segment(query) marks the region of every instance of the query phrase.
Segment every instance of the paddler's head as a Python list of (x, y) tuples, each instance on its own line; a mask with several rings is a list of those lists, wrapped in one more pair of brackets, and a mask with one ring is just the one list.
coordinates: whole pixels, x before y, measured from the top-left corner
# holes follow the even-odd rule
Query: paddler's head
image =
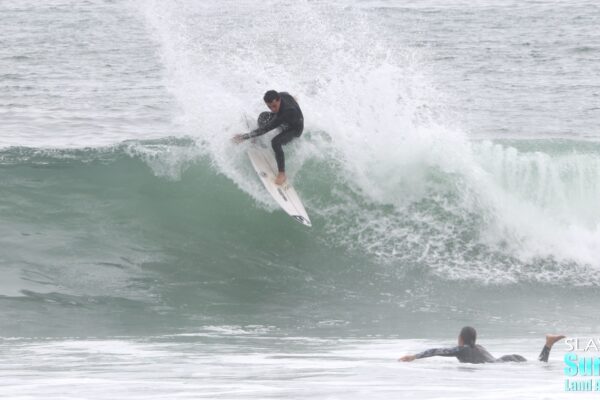
[(270, 111), (274, 113), (278, 113), (280, 108), (281, 103), (281, 99), (278, 92), (274, 90), (268, 90), (264, 95), (263, 99), (265, 103), (270, 110)]
[(476, 339), (477, 334), (475, 329), (471, 327), (467, 326), (463, 327), (459, 335), (458, 340), (458, 345), (461, 346), (468, 346), (472, 347), (475, 345)]

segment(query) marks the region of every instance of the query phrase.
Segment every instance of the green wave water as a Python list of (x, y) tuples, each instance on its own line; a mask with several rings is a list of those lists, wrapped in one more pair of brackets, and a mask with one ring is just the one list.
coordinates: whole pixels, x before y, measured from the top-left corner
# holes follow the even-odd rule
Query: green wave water
[[(108, 148), (65, 150), (10, 148), (0, 154), (2, 259), (5, 274), (0, 288), (6, 335), (112, 335), (185, 331), (202, 326), (261, 326), (286, 332), (321, 335), (415, 334), (475, 318), (482, 329), (521, 330), (523, 325), (553, 326), (559, 318), (564, 323), (563, 307), (537, 314), (558, 294), (567, 305), (573, 293), (594, 295), (596, 289), (595, 265), (541, 253), (531, 259), (511, 252), (511, 247), (482, 236), (493, 214), (461, 187), (465, 178), (433, 168), (424, 172), (426, 196), (398, 205), (374, 203), (343, 180), (331, 180), (331, 164), (308, 159), (293, 178), (315, 224), (311, 230), (299, 225), (272, 204), (239, 189), (233, 181), (218, 172), (193, 139), (166, 139), (157, 141), (131, 142)], [(577, 307), (593, 307), (594, 302), (578, 302)]]

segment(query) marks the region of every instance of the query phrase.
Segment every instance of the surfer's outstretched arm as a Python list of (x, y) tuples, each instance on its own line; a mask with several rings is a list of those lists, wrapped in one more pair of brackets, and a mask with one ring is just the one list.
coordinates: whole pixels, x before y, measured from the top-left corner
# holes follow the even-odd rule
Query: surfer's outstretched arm
[(278, 115), (270, 120), (265, 126), (258, 128), (248, 133), (238, 134), (233, 137), (233, 141), (237, 143), (241, 143), (245, 140), (259, 136), (264, 134), (278, 127), (288, 119), (289, 119), (291, 113), (286, 111), (281, 114), (283, 115)]
[(453, 348), (439, 348), (429, 349), (414, 355), (406, 355), (398, 359), (398, 361), (406, 362), (410, 362), (418, 359), (436, 356), (453, 357), (457, 357), (462, 349), (461, 345)]

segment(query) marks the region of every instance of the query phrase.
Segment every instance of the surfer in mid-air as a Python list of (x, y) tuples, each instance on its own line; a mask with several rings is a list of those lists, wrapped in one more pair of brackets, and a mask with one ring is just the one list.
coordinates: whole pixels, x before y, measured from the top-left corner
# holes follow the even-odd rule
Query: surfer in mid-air
[(278, 174), (275, 180), (275, 184), (280, 185), (286, 182), (284, 152), (282, 146), (288, 143), (302, 134), (304, 125), (303, 114), (296, 100), (287, 92), (278, 92), (274, 90), (269, 90), (264, 95), (263, 100), (271, 112), (267, 112), (261, 113), (258, 119), (258, 128), (248, 133), (238, 134), (233, 137), (234, 142), (239, 143), (251, 138), (262, 135), (278, 127), (282, 126), (282, 131), (271, 140), (271, 144), (274, 151), (278, 169)]
[[(418, 359), (435, 356), (456, 357), (461, 363), (472, 363), (476, 364), (481, 363), (521, 362), (527, 361), (523, 356), (516, 354), (506, 355), (499, 358), (494, 357), (482, 346), (475, 344), (477, 334), (475, 329), (467, 326), (462, 328), (458, 338), (458, 346), (449, 348), (445, 348), (429, 349), (414, 355), (405, 355), (397, 361), (409, 362)], [(546, 335), (546, 342), (538, 358), (541, 362), (547, 362), (549, 357), (550, 351), (554, 344), (566, 336), (560, 335)]]

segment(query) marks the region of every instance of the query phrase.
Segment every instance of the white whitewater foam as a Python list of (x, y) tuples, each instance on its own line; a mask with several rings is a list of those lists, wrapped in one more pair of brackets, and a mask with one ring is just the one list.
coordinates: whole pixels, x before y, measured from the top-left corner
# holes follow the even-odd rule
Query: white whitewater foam
[[(398, 357), (433, 347), (453, 346), (453, 342), (384, 339), (360, 340), (315, 340), (308, 338), (249, 337), (245, 335), (234, 337), (227, 334), (215, 343), (215, 338), (192, 337), (120, 338), (97, 340), (71, 338), (57, 339), (0, 339), (0, 354), (5, 362), (0, 367), (3, 377), (0, 397), (10, 398), (86, 399), (111, 399), (118, 398), (139, 399), (220, 398), (237, 399), (280, 398), (329, 399), (399, 398), (428, 399), (461, 399), (475, 397), (481, 399), (564, 399), (564, 375), (560, 358), (566, 347), (558, 343), (553, 350), (549, 363), (539, 363), (536, 359), (544, 338), (530, 338), (486, 340), (485, 346), (495, 355), (521, 353), (529, 362), (480, 365), (465, 365), (452, 358), (438, 357), (407, 363), (396, 362)], [(584, 393), (578, 393), (577, 398), (592, 398)]]
[[(260, 96), (267, 89), (287, 90), (297, 96), (305, 114), (306, 126), (304, 138), (288, 147), (290, 176), (296, 174), (310, 158), (333, 167), (341, 184), (352, 189), (350, 193), (333, 193), (340, 204), (324, 204), (318, 199), (302, 198), (310, 212), (326, 217), (326, 228), (334, 243), (360, 248), (388, 262), (421, 261), (443, 276), (451, 269), (453, 277), (508, 282), (523, 278), (544, 279), (544, 268), (528, 270), (527, 264), (549, 259), (564, 264), (600, 266), (595, 250), (598, 246), (598, 217), (586, 208), (598, 200), (598, 190), (586, 190), (581, 203), (560, 200), (571, 189), (559, 186), (546, 190), (527, 188), (528, 195), (537, 191), (538, 198), (531, 201), (517, 183), (501, 180), (510, 170), (498, 170), (492, 166), (511, 167), (500, 160), (512, 150), (494, 152), (472, 142), (446, 104), (450, 102), (433, 78), (433, 68), (422, 50), (396, 45), (391, 50), (384, 29), (369, 24), (362, 10), (349, 7), (340, 12), (335, 5), (302, 2), (274, 8), (273, 3), (221, 2), (218, 7), (190, 2), (172, 4), (153, 2), (140, 5), (161, 47), (171, 91), (183, 110), (181, 120), (189, 131), (193, 131), (204, 154), (209, 155), (217, 170), (262, 204), (272, 204), (249, 169), (243, 146), (234, 146), (229, 139), (235, 133), (246, 130), (243, 122), (235, 119), (243, 114), (255, 115), (264, 109)], [(477, 247), (482, 244), (509, 257), (514, 272), (506, 274), (506, 257), (496, 257)], [(544, 165), (565, 165), (560, 156), (542, 155)], [(539, 176), (539, 184), (562, 181)], [(549, 208), (543, 201), (546, 196), (557, 198)], [(593, 157), (583, 161), (588, 166), (596, 162)], [(243, 29), (251, 20), (253, 29)], [(426, 209), (415, 212), (422, 203)]]

